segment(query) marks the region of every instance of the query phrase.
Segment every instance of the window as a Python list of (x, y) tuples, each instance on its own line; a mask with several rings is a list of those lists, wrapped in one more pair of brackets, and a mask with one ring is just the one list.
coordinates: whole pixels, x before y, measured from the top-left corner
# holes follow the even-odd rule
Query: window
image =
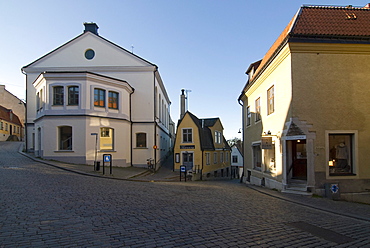
[(329, 176), (337, 176), (354, 175), (354, 152), (353, 154), (354, 148), (354, 133), (330, 133), (329, 136), (329, 164), (328, 162), (329, 168)]
[(183, 143), (192, 143), (192, 129), (182, 129), (183, 135)]
[(147, 147), (146, 140), (146, 133), (137, 133), (136, 136), (136, 147), (140, 148), (142, 147), (146, 148)]
[(254, 169), (261, 170), (261, 160), (262, 158), (261, 145), (259, 142), (258, 144), (254, 144), (252, 145), (253, 159), (253, 165)]
[(215, 143), (217, 144), (221, 144), (221, 132), (217, 131), (215, 131)]
[(101, 89), (94, 89), (94, 106), (101, 107), (105, 107), (105, 90)]
[(247, 126), (250, 126), (251, 124), (251, 115), (250, 108), (248, 105), (247, 110), (247, 123), (246, 121)]
[(224, 154), (222, 151), (220, 154), (220, 163), (223, 163), (224, 161)]
[(217, 164), (217, 156), (218, 158), (216, 151), (214, 154), (214, 164)]
[(61, 126), (63, 127), (59, 127), (59, 150), (72, 150), (72, 127), (70, 126)]
[(108, 108), (114, 109), (118, 109), (118, 94), (117, 92), (109, 91), (108, 94)]
[(3, 130), (4, 126), (3, 128), (3, 122), (0, 122), (0, 130)]
[(57, 86), (53, 87), (53, 105), (64, 105), (64, 87), (62, 86)]
[(39, 91), (36, 95), (36, 107), (37, 111), (40, 110), (40, 93)]
[(238, 163), (238, 156), (237, 155), (233, 155), (232, 158), (232, 162), (234, 163)]
[(113, 129), (111, 128), (104, 127), (100, 129), (101, 133), (100, 131), (100, 150), (113, 150)]
[(77, 86), (71, 86), (69, 87), (68, 88), (68, 105), (78, 105), (79, 103), (79, 87)]
[(5, 131), (8, 131), (8, 123), (5, 123)]
[(268, 172), (274, 172), (276, 171), (275, 160), (275, 144), (272, 144), (271, 149), (264, 149), (264, 156), (263, 154), (264, 159), (265, 171)]
[(256, 122), (260, 120), (261, 120), (261, 114), (260, 116), (261, 111), (260, 113), (261, 108), (260, 103), (260, 98), (258, 98), (257, 100), (256, 98), (255, 104), (256, 120), (255, 120)]
[(205, 153), (206, 157), (206, 165), (210, 165), (210, 153)]
[(229, 162), (229, 152), (225, 152), (226, 162)]
[(274, 113), (274, 86), (272, 86), (272, 87), (268, 89), (267, 94), (268, 104), (267, 102), (268, 110), (268, 115)]

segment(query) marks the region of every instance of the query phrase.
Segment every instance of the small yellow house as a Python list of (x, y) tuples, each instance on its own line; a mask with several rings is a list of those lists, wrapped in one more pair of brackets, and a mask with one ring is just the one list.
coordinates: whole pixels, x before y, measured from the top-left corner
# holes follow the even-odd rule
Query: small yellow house
[(8, 109), (0, 105), (0, 141), (17, 141), (21, 140), (22, 130), (22, 125), (17, 115), (15, 115), (11, 109)]
[(243, 103), (243, 135), (245, 159), (244, 164), (245, 180), (250, 183), (293, 193), (317, 194), (330, 197), (340, 192), (339, 199), (349, 199), (366, 194), (370, 188), (369, 144), (370, 136), (369, 123), (370, 111), (368, 106), (370, 91), (368, 84), (370, 76), (370, 4), (364, 7), (316, 6), (302, 6), (272, 46), (261, 60), (251, 64), (247, 71), (248, 80), (238, 100)]
[(193, 180), (199, 180), (209, 179), (217, 177), (221, 177), (226, 178), (231, 176), (230, 159), (231, 149), (223, 135), (223, 127), (219, 118), (210, 118), (200, 119), (188, 111), (187, 111), (180, 120), (177, 129), (174, 150), (174, 170), (179, 171), (181, 166), (185, 166), (187, 171), (193, 171)]

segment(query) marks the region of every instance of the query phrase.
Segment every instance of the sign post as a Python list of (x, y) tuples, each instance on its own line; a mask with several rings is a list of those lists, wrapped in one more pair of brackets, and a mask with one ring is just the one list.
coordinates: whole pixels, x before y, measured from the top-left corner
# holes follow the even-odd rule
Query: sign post
[(185, 183), (186, 181), (186, 166), (182, 165), (180, 167), (180, 180), (181, 182), (182, 174), (183, 173), (184, 173)]
[(110, 175), (112, 175), (112, 155), (110, 154), (103, 154), (103, 176), (105, 172), (105, 163), (109, 163), (110, 165)]

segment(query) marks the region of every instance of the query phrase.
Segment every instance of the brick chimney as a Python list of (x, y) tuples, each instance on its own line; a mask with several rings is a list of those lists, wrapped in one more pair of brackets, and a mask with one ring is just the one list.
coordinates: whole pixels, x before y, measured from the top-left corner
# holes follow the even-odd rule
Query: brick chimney
[(98, 28), (99, 28), (97, 24), (95, 23), (91, 23), (93, 22), (89, 23), (85, 22), (84, 24), (85, 28), (84, 33), (86, 32), (90, 32), (95, 34), (98, 35)]

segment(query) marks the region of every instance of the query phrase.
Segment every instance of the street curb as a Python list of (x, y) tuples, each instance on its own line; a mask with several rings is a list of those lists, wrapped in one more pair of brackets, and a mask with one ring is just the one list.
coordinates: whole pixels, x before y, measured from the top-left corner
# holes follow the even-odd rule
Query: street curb
[[(344, 213), (343, 212), (339, 213), (326, 208), (316, 206), (308, 203), (304, 203), (288, 198), (284, 197), (283, 193), (279, 192), (279, 195), (270, 193), (265, 190), (261, 190), (258, 186), (255, 186), (251, 184), (246, 184), (247, 187), (258, 192), (278, 199), (297, 204), (303, 206), (308, 207), (313, 209), (331, 213), (337, 215), (344, 216), (364, 221), (370, 222), (370, 218), (366, 217), (364, 217), (352, 214)], [(351, 203), (356, 204), (356, 203), (351, 202)]]

